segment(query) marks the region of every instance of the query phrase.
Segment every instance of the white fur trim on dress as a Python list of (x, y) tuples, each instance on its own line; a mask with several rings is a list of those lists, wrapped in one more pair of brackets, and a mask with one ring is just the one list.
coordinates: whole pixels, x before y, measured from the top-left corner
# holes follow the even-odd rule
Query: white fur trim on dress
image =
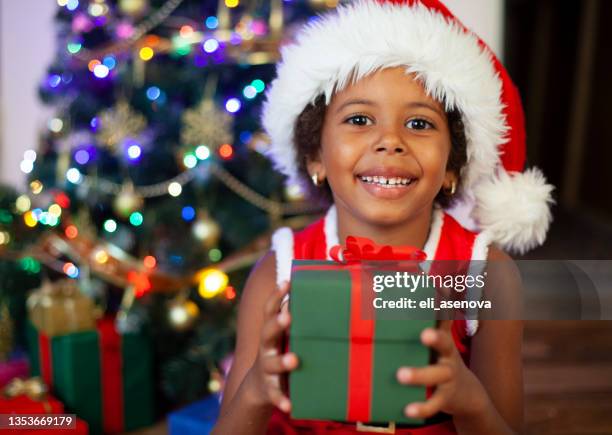
[(432, 216), (432, 220), (428, 237), (423, 249), (427, 256), (427, 260), (433, 260), (435, 256), (438, 246), (440, 239), (444, 218), (444, 213), (441, 208), (436, 206), (433, 210)]
[(278, 286), (284, 281), (289, 281), (291, 274), (291, 266), (293, 258), (294, 244), (293, 231), (287, 227), (281, 227), (274, 232), (271, 239), (271, 250), (275, 251), (276, 263), (276, 282)]
[[(470, 265), (468, 271), (468, 275), (475, 276), (482, 274), (486, 266), (486, 262), (488, 258), (488, 254), (490, 242), (490, 235), (486, 232), (481, 232), (476, 237), (473, 243)], [(466, 332), (469, 337), (475, 335), (478, 329), (479, 323), (478, 319), (468, 319), (466, 321)], [(479, 287), (472, 286), (466, 293), (467, 300), (480, 300), (482, 296), (482, 291)], [(468, 316), (472, 316), (479, 311), (476, 309), (469, 312)]]
[(476, 204), (473, 212), (473, 216), (479, 225), (489, 233), (492, 241), (496, 242), (503, 248), (509, 251), (523, 253), (534, 247), (541, 245), (544, 241), (552, 218), (549, 206), (554, 203), (552, 196), (553, 186), (547, 183), (541, 171), (535, 167), (521, 173), (517, 172), (509, 173), (501, 169), (496, 176), (477, 184), (474, 189)]
[(328, 210), (325, 216), (324, 223), (324, 230), (326, 246), (325, 248), (326, 256), (326, 260), (331, 260), (330, 253), (330, 249), (334, 246), (340, 244), (338, 236), (337, 223), (337, 210), (335, 205), (332, 205)]
[(467, 166), (462, 174), (462, 185), (469, 190), (480, 178), (490, 176), (499, 162), (498, 147), (506, 141), (507, 127), (501, 99), (502, 82), (493, 65), (491, 53), (479, 45), (477, 37), (453, 21), (419, 3), (410, 6), (387, 3), (381, 4), (373, 0), (356, 0), (305, 26), (296, 38), (296, 43), (281, 47), (282, 59), (277, 66), (277, 77), (268, 88), (262, 114), (262, 123), (271, 139), (270, 153), (277, 169), (287, 175), (291, 184), (300, 182), (293, 139), (296, 119), (303, 109), (320, 95), (325, 95), (326, 105), (330, 102), (333, 93), (378, 70), (389, 67), (403, 66), (422, 81), (428, 94), (439, 101), (444, 101), (447, 109), (458, 108), (462, 114), (467, 140)]

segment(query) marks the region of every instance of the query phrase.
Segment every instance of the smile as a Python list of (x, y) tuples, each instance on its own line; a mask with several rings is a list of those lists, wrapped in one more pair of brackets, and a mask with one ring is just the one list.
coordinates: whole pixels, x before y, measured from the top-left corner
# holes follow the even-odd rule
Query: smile
[(391, 189), (392, 188), (399, 188), (410, 185), (415, 179), (410, 178), (395, 177), (373, 176), (359, 176), (359, 178), (362, 182), (373, 185)]

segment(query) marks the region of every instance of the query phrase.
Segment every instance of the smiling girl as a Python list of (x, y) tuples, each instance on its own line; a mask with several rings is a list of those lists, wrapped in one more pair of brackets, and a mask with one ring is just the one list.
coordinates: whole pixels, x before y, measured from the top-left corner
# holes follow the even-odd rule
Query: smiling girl
[[(382, 245), (409, 245), (425, 251), (428, 260), (511, 261), (501, 249), (523, 252), (543, 242), (551, 219), (549, 209), (552, 188), (536, 168), (523, 172), (525, 150), (523, 118), (519, 94), (496, 57), (437, 0), (393, 1), (357, 0), (305, 27), (294, 44), (284, 47), (277, 77), (268, 91), (262, 122), (272, 140), (272, 155), (278, 168), (294, 183), (307, 184), (311, 197), (331, 204), (325, 216), (298, 233), (282, 227), (273, 236), (271, 251), (256, 264), (244, 289), (239, 310), (236, 351), (224, 393), (221, 413), (214, 434), (348, 434), (358, 432), (354, 423), (292, 420), (288, 415), (292, 405), (282, 386), (283, 375), (299, 366), (298, 356), (285, 350), (290, 317), (288, 305), (291, 259), (329, 259), (329, 249), (350, 235), (366, 237)], [(424, 427), (395, 429), (397, 434), (509, 434), (522, 430), (522, 375), (521, 358), (522, 322), (457, 320), (424, 330), (420, 340), (439, 355), (435, 363), (421, 368), (398, 366), (397, 382), (407, 385), (426, 385), (436, 390), (424, 403), (405, 403), (405, 415), (429, 419)], [(512, 266), (490, 273), (486, 279), (496, 283), (496, 293), (512, 295), (520, 291), (520, 281)], [(479, 227), (477, 232), (465, 229), (445, 211), (457, 199), (474, 202), (472, 215)]]

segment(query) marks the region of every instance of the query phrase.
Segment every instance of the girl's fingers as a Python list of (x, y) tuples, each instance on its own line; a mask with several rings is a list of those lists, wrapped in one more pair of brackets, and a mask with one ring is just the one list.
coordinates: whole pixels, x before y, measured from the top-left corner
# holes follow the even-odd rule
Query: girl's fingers
[(272, 355), (267, 357), (263, 359), (262, 363), (263, 369), (266, 374), (279, 374), (290, 371), (294, 369), (298, 366), (298, 360), (297, 356), (293, 353), (287, 353), (283, 355)]
[(423, 344), (432, 348), (438, 352), (441, 357), (450, 357), (455, 350), (455, 345), (453, 341), (451, 333), (447, 329), (442, 330), (440, 329), (426, 328), (421, 334), (421, 340)]
[(397, 372), (397, 379), (401, 384), (410, 385), (417, 385), (432, 386), (451, 381), (453, 374), (451, 367), (444, 364), (437, 364), (425, 367), (401, 367)]
[(278, 313), (281, 303), (283, 298), (287, 293), (289, 289), (289, 281), (285, 281), (280, 284), (276, 291), (272, 292), (272, 293), (266, 302), (264, 308), (264, 313), (266, 317), (270, 317)]
[(279, 388), (269, 388), (268, 395), (270, 400), (273, 404), (284, 412), (288, 413), (291, 409), (291, 403), (288, 397), (283, 394)]
[(264, 349), (272, 348), (276, 348), (279, 339), (283, 331), (287, 329), (290, 323), (291, 319), (290, 315), (287, 311), (283, 311), (268, 320), (264, 325), (262, 330), (261, 345)]
[(440, 412), (445, 402), (445, 398), (443, 394), (438, 389), (426, 402), (418, 402), (412, 403), (406, 406), (404, 410), (406, 416), (416, 418), (427, 418), (431, 417)]

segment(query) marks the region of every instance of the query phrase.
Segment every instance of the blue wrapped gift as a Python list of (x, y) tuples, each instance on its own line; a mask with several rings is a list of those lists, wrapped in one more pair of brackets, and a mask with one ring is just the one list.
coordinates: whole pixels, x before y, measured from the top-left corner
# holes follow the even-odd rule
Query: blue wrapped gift
[(217, 420), (220, 408), (220, 398), (219, 394), (212, 394), (206, 398), (194, 403), (170, 414), (168, 418), (169, 435), (208, 435), (211, 431)]

